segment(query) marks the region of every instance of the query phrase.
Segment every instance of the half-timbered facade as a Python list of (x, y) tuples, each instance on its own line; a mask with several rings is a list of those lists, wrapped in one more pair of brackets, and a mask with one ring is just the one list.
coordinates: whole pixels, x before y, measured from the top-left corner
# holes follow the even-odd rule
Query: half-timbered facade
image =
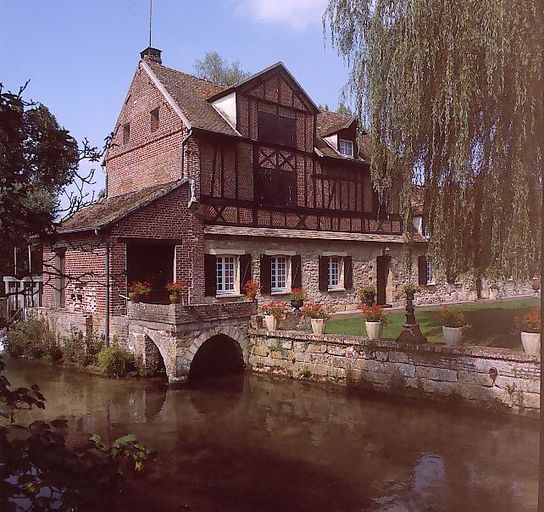
[[(112, 143), (106, 157), (107, 197), (61, 224), (62, 240), (45, 252), (45, 258), (66, 269), (67, 291), (61, 305), (53, 286), (44, 293), (48, 306), (90, 314), (100, 326), (105, 316), (122, 329), (126, 312), (128, 282), (139, 280), (151, 281), (153, 289), (149, 301), (167, 301), (166, 281), (179, 280), (187, 282), (186, 302), (194, 304), (244, 300), (244, 283), (251, 279), (260, 282), (259, 302), (287, 297), (294, 287), (304, 287), (310, 300), (333, 304), (342, 310), (359, 304), (357, 289), (368, 284), (376, 285), (380, 304), (395, 303), (399, 287), (410, 280), (417, 281), (417, 263), (411, 276), (404, 274), (402, 261), (406, 244), (394, 194), (380, 205), (373, 190), (364, 136), (355, 119), (330, 112), (321, 112), (282, 63), (278, 63), (227, 89), (161, 65), (161, 51), (150, 48), (144, 50), (117, 122)], [(424, 252), (425, 239), (416, 233), (410, 247), (414, 258)]]

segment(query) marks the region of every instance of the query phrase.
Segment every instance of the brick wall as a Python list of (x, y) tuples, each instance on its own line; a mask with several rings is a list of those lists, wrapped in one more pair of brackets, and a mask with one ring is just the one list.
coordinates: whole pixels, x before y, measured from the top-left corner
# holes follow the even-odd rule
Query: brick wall
[[(184, 130), (180, 118), (170, 107), (163, 96), (154, 85), (145, 71), (138, 69), (130, 86), (125, 104), (124, 104), (114, 131), (111, 147), (106, 157), (106, 169), (108, 180), (108, 196), (112, 197), (154, 185), (181, 179), (181, 142), (184, 136)], [(151, 133), (151, 111), (159, 107), (159, 128)], [(130, 139), (128, 143), (123, 143), (123, 126), (130, 122)]]

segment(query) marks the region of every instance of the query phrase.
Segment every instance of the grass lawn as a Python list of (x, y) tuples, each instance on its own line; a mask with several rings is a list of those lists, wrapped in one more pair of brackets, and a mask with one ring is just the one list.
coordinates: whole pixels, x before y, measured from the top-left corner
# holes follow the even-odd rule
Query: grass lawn
[[(525, 298), (523, 299), (509, 300), (502, 302), (473, 303), (451, 306), (451, 308), (464, 310), (466, 320), (472, 327), (464, 338), (464, 343), (474, 345), (512, 348), (522, 350), (519, 334), (512, 334), (512, 323), (515, 316), (524, 313), (530, 308), (539, 306), (539, 300), (535, 298)], [(416, 318), (424, 335), (432, 342), (442, 341), (442, 331), (440, 322), (437, 317), (439, 306), (431, 306), (427, 307), (416, 308)], [(334, 334), (343, 334), (367, 336), (362, 317), (354, 317), (344, 318), (338, 317), (330, 319), (327, 323), (327, 333)], [(388, 323), (384, 328), (383, 337), (388, 338), (396, 338), (400, 332), (406, 316), (399, 309), (388, 313)]]

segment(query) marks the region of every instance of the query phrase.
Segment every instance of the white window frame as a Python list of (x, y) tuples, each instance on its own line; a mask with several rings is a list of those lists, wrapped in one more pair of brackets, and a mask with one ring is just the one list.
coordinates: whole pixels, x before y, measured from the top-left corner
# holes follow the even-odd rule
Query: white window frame
[(426, 262), (426, 284), (429, 285), (434, 285), (435, 283), (434, 269), (433, 269), (431, 261), (427, 257)]
[[(334, 255), (328, 257), (327, 269), (328, 291), (341, 291), (345, 290), (344, 277), (344, 258), (340, 256)], [(338, 280), (336, 284), (331, 284), (332, 280), (332, 271), (334, 262), (336, 262), (338, 267)]]
[[(283, 254), (279, 255), (280, 254), (271, 256), (270, 264), (271, 266), (270, 272), (271, 286), (271, 294), (286, 294), (291, 292), (291, 256)], [(277, 266), (279, 260), (285, 260), (285, 286), (281, 287), (277, 285), (277, 276), (275, 276), (275, 271), (277, 274)]]
[[(354, 145), (353, 141), (339, 138), (338, 143), (338, 149), (339, 153), (345, 156), (352, 158), (354, 157)], [(349, 151), (347, 152), (346, 152), (342, 150), (343, 144), (345, 144), (344, 149)]]
[[(216, 297), (235, 296), (240, 294), (240, 260), (238, 255), (230, 254), (216, 256)], [(228, 259), (233, 261), (233, 269), (234, 273), (233, 280), (233, 288), (225, 289), (227, 283), (225, 278), (225, 274), (224, 270), (225, 266), (225, 261)], [(222, 274), (221, 279), (219, 279), (219, 267), (221, 264)]]

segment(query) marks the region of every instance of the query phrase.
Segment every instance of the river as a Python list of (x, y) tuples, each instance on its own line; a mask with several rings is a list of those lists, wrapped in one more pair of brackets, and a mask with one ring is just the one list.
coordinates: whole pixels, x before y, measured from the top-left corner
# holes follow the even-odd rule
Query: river
[(7, 360), (7, 376), (15, 386), (38, 383), (47, 399), (45, 411), (31, 412), (33, 419), (67, 418), (76, 438), (95, 431), (108, 440), (132, 432), (156, 452), (156, 460), (148, 464), (145, 474), (122, 499), (121, 510), (214, 512), (219, 511), (380, 511), (393, 512), (506, 511), (519, 512), (536, 510), (538, 452), (538, 426), (535, 422), (450, 406), (425, 405), (414, 401), (397, 401), (381, 397), (366, 397), (341, 389), (320, 387), (313, 384), (251, 375), (232, 376), (185, 389), (169, 389), (161, 382), (112, 380), (30, 361)]

